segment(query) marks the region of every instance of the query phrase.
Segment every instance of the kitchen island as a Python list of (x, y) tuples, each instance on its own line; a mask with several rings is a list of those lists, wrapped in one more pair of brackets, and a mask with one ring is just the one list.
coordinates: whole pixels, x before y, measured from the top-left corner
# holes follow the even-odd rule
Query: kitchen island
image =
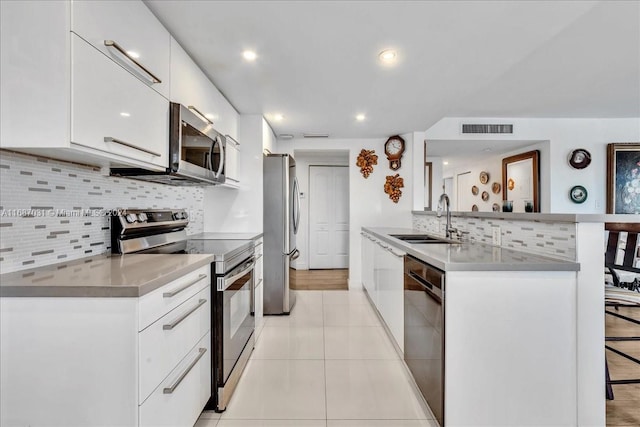
[[(474, 242), (413, 244), (397, 239), (391, 235), (424, 233), (413, 229), (363, 228), (363, 284), (373, 303), (385, 321), (400, 350), (410, 352), (404, 313), (407, 295), (404, 291), (402, 256), (407, 254), (442, 271), (446, 277), (443, 289), (444, 333), (444, 424), (448, 426), (470, 425), (479, 426), (514, 425), (525, 426), (577, 425), (577, 387), (576, 290), (578, 263)], [(372, 247), (367, 241), (374, 243), (372, 255), (367, 253)]]

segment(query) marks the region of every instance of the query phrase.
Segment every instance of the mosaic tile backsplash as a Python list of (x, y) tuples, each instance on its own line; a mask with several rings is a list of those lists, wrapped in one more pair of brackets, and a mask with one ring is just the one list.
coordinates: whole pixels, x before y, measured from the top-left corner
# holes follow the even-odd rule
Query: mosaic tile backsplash
[[(468, 233), (469, 240), (492, 245), (493, 237), (492, 228), (497, 226), (501, 227), (501, 246), (531, 253), (572, 261), (576, 260), (576, 227), (574, 223), (565, 223), (542, 222), (481, 218), (469, 218), (452, 216), (452, 226)], [(444, 216), (439, 218), (434, 215), (419, 215), (413, 214), (413, 227), (418, 230), (444, 236), (444, 231), (446, 220)]]
[(110, 252), (110, 221), (108, 214), (110, 210), (125, 208), (147, 209), (182, 208), (187, 210), (190, 216), (187, 234), (203, 232), (204, 189), (197, 187), (176, 187), (102, 175), (99, 169), (43, 158), (0, 150), (0, 274)]

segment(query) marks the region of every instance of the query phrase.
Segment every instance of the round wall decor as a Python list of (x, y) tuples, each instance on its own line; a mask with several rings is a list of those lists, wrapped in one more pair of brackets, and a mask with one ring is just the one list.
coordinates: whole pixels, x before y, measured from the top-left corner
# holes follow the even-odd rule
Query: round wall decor
[(495, 183), (492, 183), (492, 192), (495, 194), (499, 194), (501, 190), (501, 184), (497, 182), (493, 182)]
[(574, 150), (570, 153), (568, 161), (571, 166), (576, 169), (583, 169), (587, 167), (591, 162), (591, 154), (585, 149), (580, 148)]
[(472, 207), (472, 211), (475, 212), (479, 211), (479, 209), (477, 205), (475, 203)]
[(479, 188), (478, 187), (474, 185), (471, 190), (473, 195), (478, 195), (479, 191)]
[(575, 185), (577, 186), (572, 187), (569, 193), (570, 199), (575, 203), (580, 204), (586, 201), (587, 197), (588, 197), (588, 193), (585, 187), (580, 185)]
[(483, 184), (487, 184), (489, 180), (489, 174), (486, 172), (484, 171), (480, 172), (479, 178), (482, 185)]
[(495, 202), (492, 206), (492, 211), (495, 212), (500, 212), (500, 205), (496, 203)]
[(481, 197), (483, 201), (488, 201), (489, 197), (489, 193), (487, 191), (483, 191)]

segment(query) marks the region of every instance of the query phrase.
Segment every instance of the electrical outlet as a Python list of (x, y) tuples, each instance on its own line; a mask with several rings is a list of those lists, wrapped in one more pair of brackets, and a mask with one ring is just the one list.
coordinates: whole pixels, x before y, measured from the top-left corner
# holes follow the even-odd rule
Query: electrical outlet
[(493, 245), (500, 246), (501, 244), (501, 230), (499, 226), (495, 226), (493, 227), (492, 228), (492, 233), (493, 233), (492, 237), (492, 241)]

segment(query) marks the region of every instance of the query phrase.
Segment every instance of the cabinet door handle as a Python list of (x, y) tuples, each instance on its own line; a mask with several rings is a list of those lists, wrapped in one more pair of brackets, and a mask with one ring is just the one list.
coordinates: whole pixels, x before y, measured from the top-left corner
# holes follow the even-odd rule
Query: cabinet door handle
[(387, 250), (388, 251), (395, 256), (400, 258), (404, 257), (404, 253), (401, 253), (399, 254), (394, 251), (392, 247), (388, 247)]
[(150, 154), (157, 157), (162, 157), (159, 153), (142, 148), (130, 143), (121, 140), (116, 138), (110, 137), (104, 137), (104, 142), (111, 142), (131, 148), (132, 148), (145, 153)]
[(145, 73), (152, 79), (152, 84), (159, 83), (163, 82), (144, 66), (134, 58), (121, 46), (116, 42), (112, 40), (104, 40), (104, 45), (108, 47), (112, 47), (118, 51)]
[(199, 111), (196, 107), (191, 105), (192, 106), (188, 106), (187, 108), (196, 114), (201, 120), (210, 125), (213, 125), (213, 122), (206, 117), (203, 113)]
[(205, 299), (200, 299), (197, 305), (185, 313), (177, 319), (172, 323), (163, 325), (163, 330), (171, 330), (181, 323), (183, 321), (203, 305), (208, 301)]
[(163, 389), (163, 394), (172, 394), (179, 385), (188, 374), (198, 362), (206, 352), (208, 350), (205, 348), (199, 348), (199, 353), (197, 356), (190, 364), (186, 369), (177, 379), (172, 385)]
[(174, 296), (192, 286), (207, 277), (207, 275), (205, 274), (201, 274), (194, 280), (179, 288), (172, 291), (163, 293), (163, 297), (166, 298), (170, 298)]

